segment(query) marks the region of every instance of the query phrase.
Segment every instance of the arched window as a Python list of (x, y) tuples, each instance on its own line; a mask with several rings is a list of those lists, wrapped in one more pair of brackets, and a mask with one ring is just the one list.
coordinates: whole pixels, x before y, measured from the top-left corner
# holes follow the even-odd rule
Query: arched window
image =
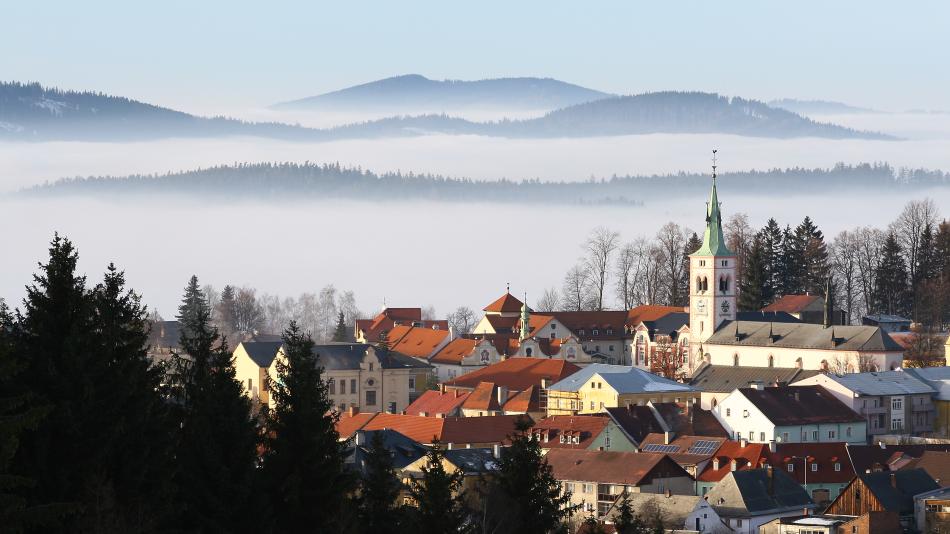
[(734, 354), (733, 361), (733, 365), (735, 366), (739, 366), (739, 356), (738, 354)]
[(730, 280), (728, 276), (722, 275), (719, 280), (719, 292), (727, 292), (729, 289)]
[(698, 292), (702, 291), (702, 281), (701, 277), (697, 276), (696, 279), (696, 291)]
[(702, 280), (702, 289), (703, 291), (707, 291), (708, 289), (708, 279), (707, 277), (703, 277)]
[(532, 348), (528, 347), (530, 348), (526, 348), (525, 353), (525, 354), (527, 357), (531, 357), (533, 352)]
[(773, 355), (769, 355), (768, 358), (768, 367), (774, 367), (774, 357)]

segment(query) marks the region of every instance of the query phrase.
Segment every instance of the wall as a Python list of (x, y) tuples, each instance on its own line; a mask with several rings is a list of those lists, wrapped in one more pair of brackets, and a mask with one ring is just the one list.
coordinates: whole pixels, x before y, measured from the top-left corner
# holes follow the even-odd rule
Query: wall
[[(859, 353), (855, 351), (850, 351), (777, 347), (765, 347), (704, 344), (704, 351), (710, 355), (710, 363), (717, 365), (734, 365), (734, 355), (739, 354), (739, 366), (768, 367), (768, 356), (773, 356), (773, 367), (798, 367), (798, 358), (802, 360), (801, 368), (811, 370), (822, 370), (825, 362), (834, 370), (836, 360), (846, 363), (850, 363), (854, 369), (858, 369)], [(863, 353), (877, 365), (879, 370), (889, 370), (893, 367), (902, 367), (903, 354), (899, 352), (891, 353), (878, 352), (876, 353)]]

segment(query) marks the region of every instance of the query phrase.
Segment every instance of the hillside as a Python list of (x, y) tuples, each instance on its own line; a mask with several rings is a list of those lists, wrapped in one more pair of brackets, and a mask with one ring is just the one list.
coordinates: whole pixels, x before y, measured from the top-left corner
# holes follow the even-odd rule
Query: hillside
[(379, 80), (293, 101), (277, 104), (273, 108), (281, 109), (336, 111), (387, 111), (391, 113), (437, 113), (470, 109), (493, 110), (551, 110), (612, 96), (605, 93), (554, 79), (529, 77), (489, 79), (471, 81), (453, 80), (433, 80), (417, 74), (410, 74)]
[[(703, 197), (708, 193), (709, 175), (686, 173), (660, 175), (622, 176), (582, 182), (544, 182), (536, 180), (509, 180), (483, 181), (424, 174), (378, 173), (337, 165), (299, 164), (289, 163), (243, 164), (156, 175), (106, 176), (66, 179), (24, 190), (20, 194), (34, 196), (84, 195), (88, 196), (177, 194), (205, 198), (210, 197), (286, 201), (345, 199), (392, 201), (420, 200), (541, 203), (548, 204), (639, 204), (669, 195)], [(830, 191), (849, 191), (871, 188), (883, 191), (904, 188), (950, 187), (950, 173), (920, 169), (895, 169), (885, 164), (838, 165), (829, 169), (810, 169), (798, 168), (722, 173), (719, 178), (720, 189), (726, 194), (764, 193), (773, 195), (775, 190), (793, 190), (801, 194), (826, 194)]]
[(797, 113), (805, 115), (855, 114), (870, 113), (883, 113), (880, 111), (872, 109), (853, 106), (839, 102), (819, 100), (799, 100), (786, 98), (768, 102), (769, 106), (785, 109)]

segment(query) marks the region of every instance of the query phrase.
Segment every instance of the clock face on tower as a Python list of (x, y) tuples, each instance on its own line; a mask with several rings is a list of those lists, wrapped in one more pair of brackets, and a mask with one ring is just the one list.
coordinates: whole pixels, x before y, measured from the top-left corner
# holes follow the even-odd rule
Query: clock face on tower
[(729, 313), (730, 307), (729, 301), (724, 300), (721, 304), (721, 309), (723, 313)]

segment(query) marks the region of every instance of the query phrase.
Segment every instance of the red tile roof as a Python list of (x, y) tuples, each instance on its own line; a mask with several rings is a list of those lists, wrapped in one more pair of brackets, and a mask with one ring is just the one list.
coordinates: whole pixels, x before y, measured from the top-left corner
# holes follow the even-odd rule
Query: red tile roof
[[(749, 443), (743, 448), (740, 442), (732, 441), (725, 441), (716, 451), (702, 472), (696, 477), (698, 481), (709, 482), (717, 482), (723, 479), (732, 469), (732, 460), (736, 460), (736, 470), (745, 470), (761, 468), (764, 463), (768, 463), (769, 450), (767, 444), (757, 443)], [(719, 460), (718, 470), (715, 466), (715, 459)]]
[[(604, 416), (565, 416), (549, 416), (535, 423), (531, 431), (533, 435), (537, 435), (542, 448), (549, 449), (559, 448), (576, 449), (587, 449), (609, 424), (609, 418)], [(561, 436), (571, 437), (577, 435), (580, 442), (576, 444), (569, 440), (565, 443), (561, 443)]]
[[(775, 453), (769, 453), (768, 448), (764, 449), (769, 457), (769, 464), (782, 470), (802, 485), (807, 477), (808, 483), (848, 483), (854, 478), (855, 473), (851, 464), (847, 446), (843, 442), (837, 443), (793, 443), (777, 444)], [(807, 473), (804, 469), (804, 463), (802, 457), (808, 456), (808, 462)], [(788, 472), (788, 463), (793, 465), (793, 471)], [(840, 471), (835, 471), (834, 467), (837, 462)], [(813, 465), (817, 465), (817, 471), (813, 471)]]
[(480, 382), (469, 395), (462, 407), (463, 409), (470, 410), (497, 411), (501, 409), (495, 393), (495, 384), (491, 382)]
[(540, 386), (532, 386), (527, 389), (516, 394), (510, 398), (503, 406), (503, 411), (513, 413), (523, 413), (536, 412), (540, 411)]
[(580, 370), (577, 365), (563, 360), (552, 359), (514, 357), (466, 374), (444, 383), (448, 387), (474, 389), (479, 383), (485, 381), (506, 386), (513, 391), (522, 391), (531, 386), (540, 385), (542, 379), (546, 379), (552, 384), (563, 379)]
[(426, 359), (433, 354), (436, 350), (449, 336), (448, 330), (426, 328), (409, 326), (394, 326), (387, 336), (391, 350), (407, 356)]
[(942, 451), (924, 451), (920, 458), (912, 461), (905, 466), (905, 469), (919, 468), (923, 469), (942, 486), (950, 485), (950, 452)]
[(799, 313), (807, 308), (822, 297), (814, 295), (785, 295), (760, 310), (764, 312), (776, 312)]
[(437, 327), (443, 331), (448, 331), (448, 322), (444, 320), (423, 320), (421, 308), (386, 308), (372, 319), (361, 319), (356, 321), (356, 329), (363, 332), (363, 336), (367, 342), (377, 342), (381, 333), (390, 331), (395, 325), (411, 325), (415, 324), (427, 328)]
[(505, 294), (484, 308), (483, 311), (489, 312), (504, 313), (520, 312), (523, 304), (521, 301), (509, 293)]
[[(578, 338), (587, 339), (609, 339), (623, 337), (628, 314), (626, 311), (569, 311), (567, 312), (553, 312), (554, 317), (572, 331)], [(593, 330), (597, 330), (597, 335), (593, 334)], [(583, 336), (579, 333), (583, 331)]]
[(341, 438), (348, 438), (357, 431), (362, 429), (371, 419), (376, 416), (376, 412), (368, 412), (364, 413), (359, 413), (352, 415), (345, 413), (341, 416), (336, 425), (336, 428)]
[(655, 476), (689, 476), (687, 472), (664, 454), (594, 451), (554, 448), (545, 455), (547, 463), (551, 466), (555, 478), (559, 480), (631, 485), (636, 486), (647, 483)]
[(478, 343), (476, 339), (457, 338), (446, 345), (433, 356), (430, 361), (431, 363), (460, 364), (464, 358), (470, 355)]
[(451, 414), (460, 408), (471, 392), (458, 390), (443, 392), (431, 390), (425, 392), (405, 409), (407, 415), (421, 415), (423, 412), (429, 416), (444, 415)]
[(441, 441), (446, 444), (451, 443), (456, 444), (483, 443), (509, 443), (508, 438), (516, 432), (516, 423), (526, 416), (520, 415), (497, 415), (499, 416), (446, 418)]
[(523, 415), (503, 415), (487, 417), (454, 417), (442, 418), (382, 413), (352, 415), (344, 414), (337, 423), (337, 428), (341, 438), (348, 438), (358, 430), (373, 430), (392, 429), (419, 443), (430, 444), (437, 438), (444, 444), (451, 443), (455, 445), (501, 443), (509, 442), (508, 437), (516, 431), (515, 424)]
[(380, 413), (364, 426), (364, 430), (373, 430), (392, 429), (417, 442), (426, 444), (431, 443), (442, 436), (445, 419), (439, 418), (396, 414)]
[(688, 307), (650, 305), (649, 305), (641, 305), (627, 311), (626, 325), (632, 327), (638, 326), (641, 322), (648, 321), (654, 321), (663, 317), (671, 313), (689, 312)]

